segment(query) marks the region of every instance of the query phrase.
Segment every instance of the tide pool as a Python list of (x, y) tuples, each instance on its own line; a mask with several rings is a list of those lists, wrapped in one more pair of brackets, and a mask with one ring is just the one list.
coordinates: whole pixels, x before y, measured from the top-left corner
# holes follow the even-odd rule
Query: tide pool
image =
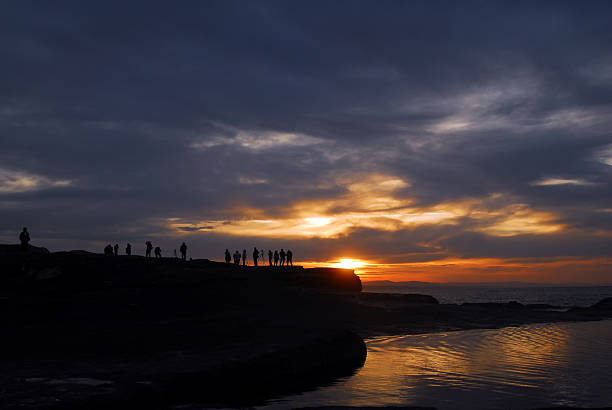
[(612, 405), (612, 320), (593, 322), (539, 324), (488, 330), (473, 330), (417, 335), (384, 336), (367, 340), (368, 356), (365, 365), (352, 376), (341, 379), (332, 385), (269, 402), (265, 409), (280, 409), (311, 406), (335, 405), (350, 406), (432, 406), (441, 409), (481, 409), (504, 408), (520, 409), (553, 406), (599, 407)]

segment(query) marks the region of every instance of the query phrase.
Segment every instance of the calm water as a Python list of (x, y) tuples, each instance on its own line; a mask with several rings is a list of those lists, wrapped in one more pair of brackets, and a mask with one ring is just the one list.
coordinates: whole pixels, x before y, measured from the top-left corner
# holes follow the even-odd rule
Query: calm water
[(612, 286), (576, 286), (572, 287), (566, 286), (516, 287), (495, 287), (460, 285), (416, 285), (394, 286), (369, 286), (365, 283), (363, 291), (370, 292), (395, 293), (417, 293), (431, 295), (435, 297), (442, 303), (487, 302), (505, 303), (511, 301), (515, 301), (526, 304), (531, 303), (544, 303), (559, 306), (579, 306), (584, 307), (589, 306), (607, 297), (612, 297)]
[(415, 405), (451, 409), (531, 408), (554, 405), (590, 407), (612, 406), (612, 320), (597, 322), (531, 325), (493, 330), (473, 330), (433, 334), (380, 337), (368, 340), (368, 357), (364, 367), (352, 376), (338, 381), (334, 385), (271, 402), (264, 408), (273, 409), (328, 405), (375, 406)]

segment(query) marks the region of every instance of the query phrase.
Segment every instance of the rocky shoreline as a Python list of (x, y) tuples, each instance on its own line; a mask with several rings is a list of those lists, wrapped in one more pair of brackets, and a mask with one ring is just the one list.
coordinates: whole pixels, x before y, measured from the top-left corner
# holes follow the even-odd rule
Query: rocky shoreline
[(426, 295), (392, 295), (361, 292), (361, 282), (352, 271), (336, 269), (268, 268), (240, 267), (204, 260), (185, 262), (171, 258), (156, 260), (133, 256), (109, 257), (80, 251), (49, 253), (36, 247), (27, 256), (11, 246), (0, 246), (2, 276), (0, 280), (0, 314), (7, 330), (0, 349), (1, 381), (0, 401), (6, 409), (80, 408), (99, 409), (113, 407), (164, 409), (187, 403), (198, 403), (202, 406), (253, 406), (272, 398), (317, 387), (353, 372), (363, 364), (367, 354), (363, 338), (379, 335), (418, 333), (476, 328), (490, 328), (539, 322), (597, 320), (612, 317), (612, 298), (589, 307), (558, 311), (539, 305), (522, 305), (518, 303), (445, 305)]

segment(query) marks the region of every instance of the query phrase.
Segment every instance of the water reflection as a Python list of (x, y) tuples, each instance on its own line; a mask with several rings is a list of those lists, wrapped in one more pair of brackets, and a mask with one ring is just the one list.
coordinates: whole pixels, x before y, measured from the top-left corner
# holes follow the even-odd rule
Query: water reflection
[(304, 406), (337, 405), (368, 406), (401, 405), (433, 406), (442, 409), (534, 408), (539, 406), (566, 405), (589, 407), (612, 405), (612, 393), (609, 388), (609, 382), (612, 378), (612, 320), (601, 322), (534, 325), (493, 330), (477, 330), (421, 335), (382, 337), (368, 340), (368, 361), (358, 373), (331, 386), (270, 403), (269, 408), (286, 408)]

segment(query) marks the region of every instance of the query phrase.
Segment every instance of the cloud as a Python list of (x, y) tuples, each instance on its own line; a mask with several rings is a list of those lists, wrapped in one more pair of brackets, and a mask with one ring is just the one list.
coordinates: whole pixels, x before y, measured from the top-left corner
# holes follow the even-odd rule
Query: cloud
[(40, 175), (29, 173), (25, 171), (12, 170), (0, 168), (0, 193), (17, 193), (33, 191), (44, 189), (62, 187), (68, 187), (72, 185), (74, 181), (68, 180), (56, 180)]
[(211, 226), (181, 226), (176, 229), (178, 229), (187, 232), (194, 232), (201, 231), (205, 231), (213, 229), (213, 227)]
[(190, 143), (189, 147), (197, 149), (205, 149), (220, 146), (239, 147), (245, 149), (254, 151), (282, 149), (288, 147), (302, 147), (324, 143), (322, 139), (303, 134), (295, 133), (286, 133), (271, 131), (240, 130), (230, 126), (224, 125), (216, 125), (231, 135), (227, 136), (216, 136), (210, 137)]
[(600, 150), (597, 154), (598, 159), (604, 164), (612, 166), (612, 144)]
[(579, 185), (586, 186), (591, 185), (594, 183), (580, 179), (576, 179), (556, 178), (553, 177), (549, 178), (544, 178), (531, 182), (530, 185), (537, 186), (546, 186), (567, 185)]

